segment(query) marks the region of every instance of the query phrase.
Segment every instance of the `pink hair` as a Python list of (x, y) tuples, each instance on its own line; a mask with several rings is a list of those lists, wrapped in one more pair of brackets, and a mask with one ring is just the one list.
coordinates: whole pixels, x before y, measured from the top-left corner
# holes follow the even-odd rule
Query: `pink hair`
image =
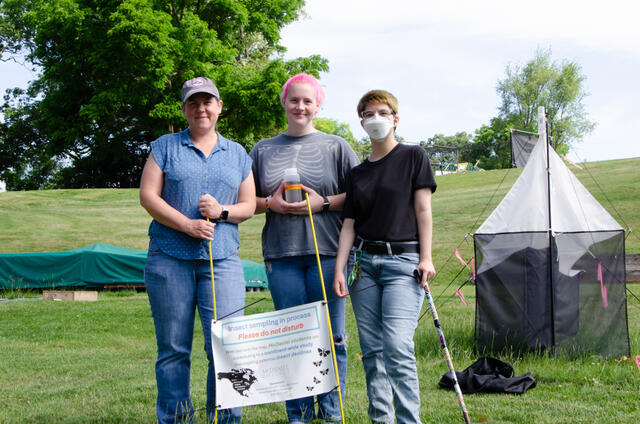
[(316, 95), (316, 102), (318, 106), (322, 105), (324, 98), (324, 91), (317, 79), (313, 76), (309, 74), (304, 73), (300, 73), (291, 77), (283, 86), (282, 91), (280, 97), (283, 105), (290, 87), (294, 83), (305, 83), (310, 84), (314, 88)]

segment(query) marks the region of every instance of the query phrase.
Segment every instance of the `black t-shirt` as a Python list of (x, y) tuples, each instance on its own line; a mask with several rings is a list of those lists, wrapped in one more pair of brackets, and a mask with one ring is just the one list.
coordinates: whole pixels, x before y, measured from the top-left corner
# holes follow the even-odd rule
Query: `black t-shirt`
[(418, 241), (419, 237), (414, 205), (414, 192), (418, 189), (430, 187), (433, 193), (436, 189), (436, 184), (427, 154), (420, 146), (399, 144), (380, 160), (373, 162), (366, 160), (351, 170), (346, 179), (346, 198), (343, 209), (342, 218), (353, 218), (355, 222), (356, 235), (368, 240), (393, 241)]

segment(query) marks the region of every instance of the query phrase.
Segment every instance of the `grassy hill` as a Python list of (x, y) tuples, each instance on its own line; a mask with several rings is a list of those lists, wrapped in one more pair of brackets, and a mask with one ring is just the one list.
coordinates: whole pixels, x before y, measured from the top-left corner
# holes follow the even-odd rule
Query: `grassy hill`
[[(155, 423), (155, 392), (154, 366), (156, 351), (153, 323), (146, 294), (132, 292), (100, 293), (98, 302), (0, 302), (0, 400), (0, 423)], [(512, 364), (516, 375), (532, 374), (538, 386), (521, 396), (490, 394), (464, 395), (473, 422), (541, 424), (545, 423), (638, 422), (640, 405), (637, 400), (640, 375), (632, 358), (604, 358), (588, 355), (573, 359), (543, 355), (506, 353), (498, 357)], [(138, 190), (91, 189), (0, 193), (0, 252), (34, 252), (67, 250), (98, 242), (145, 250), (150, 217), (138, 204)], [(473, 241), (467, 238), (497, 205), (521, 171), (503, 170), (436, 177), (439, 187), (433, 199), (435, 230), (434, 262), (439, 273), (431, 287), (456, 370), (464, 369), (479, 357), (473, 346), (474, 288), (467, 285), (463, 290), (469, 306), (464, 306), (448, 285), (461, 266), (451, 255), (456, 246), (466, 259), (472, 256)], [(640, 221), (640, 158), (588, 164), (589, 172), (573, 169), (582, 182), (624, 227), (638, 230)], [(453, 392), (438, 389), (437, 381), (448, 370), (426, 305), (414, 339), (421, 391), (421, 418), (424, 423), (463, 422)], [(349, 336), (349, 363), (345, 416), (347, 424), (367, 423), (367, 398), (355, 320), (348, 302), (346, 323)], [(191, 388), (199, 422), (204, 422), (206, 364), (202, 334), (196, 322), (192, 358)], [(263, 214), (241, 224), (241, 257), (261, 262), (260, 236)], [(243, 409), (244, 424), (287, 424), (283, 403), (273, 403)], [(628, 317), (632, 356), (637, 354), (640, 343), (640, 285), (629, 286)], [(272, 310), (269, 294), (247, 293), (247, 304), (263, 297), (264, 301), (246, 308), (246, 315)], [(627, 252), (640, 252), (640, 238), (633, 232), (627, 239)], [(597, 184), (588, 174), (597, 176)]]
[[(147, 231), (151, 218), (139, 204), (137, 189), (78, 189), (0, 193), (0, 253), (61, 251), (96, 243), (103, 243), (138, 249), (147, 249)], [(520, 173), (520, 169), (509, 169), (436, 177), (438, 188), (433, 198), (434, 228), (434, 260), (436, 267), (444, 263), (457, 245), (465, 258), (472, 256), (472, 240), (463, 243), (466, 234), (472, 234), (488, 216), (510, 188)], [(571, 169), (581, 181), (624, 228), (640, 229), (640, 158), (589, 163), (585, 170)], [(258, 215), (240, 225), (241, 241), (240, 256), (261, 263), (260, 236), (264, 215)], [(640, 237), (633, 232), (627, 239), (627, 252), (640, 252)]]

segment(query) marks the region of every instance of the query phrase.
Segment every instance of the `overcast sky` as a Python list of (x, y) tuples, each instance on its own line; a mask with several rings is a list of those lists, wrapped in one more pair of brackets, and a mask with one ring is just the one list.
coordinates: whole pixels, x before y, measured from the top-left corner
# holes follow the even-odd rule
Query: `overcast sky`
[[(640, 142), (637, 112), (640, 99), (640, 27), (637, 23), (640, 7), (636, 1), (546, 0), (539, 1), (495, 0), (475, 1), (450, 0), (446, 1), (412, 0), (379, 1), (375, 0), (307, 0), (306, 17), (283, 29), (281, 44), (288, 48), (287, 58), (319, 54), (329, 60), (330, 71), (320, 76), (326, 91), (326, 100), (319, 115), (347, 123), (357, 139), (365, 136), (355, 112), (357, 101), (368, 89), (381, 88), (392, 92), (400, 101), (400, 119), (398, 133), (408, 141), (422, 141), (438, 133), (452, 135), (459, 131), (471, 133), (497, 115), (499, 103), (495, 88), (498, 80), (504, 77), (507, 64), (523, 65), (534, 57), (537, 48), (551, 48), (553, 61), (577, 61), (586, 77), (585, 86), (590, 95), (584, 101), (590, 120), (597, 122), (596, 129), (568, 155), (572, 160), (591, 161), (640, 156)], [(16, 86), (25, 87), (32, 75), (24, 68), (10, 62), (1, 64), (0, 91)]]
[(322, 75), (321, 81), (326, 91), (326, 101), (319, 115), (348, 123), (357, 139), (365, 136), (355, 112), (358, 100), (368, 89), (381, 88), (392, 92), (400, 101), (400, 119), (398, 133), (408, 141), (422, 141), (438, 133), (452, 135), (459, 131), (471, 133), (497, 115), (500, 102), (495, 89), (497, 81), (503, 78), (507, 64), (523, 65), (534, 57), (537, 48), (551, 48), (553, 61), (577, 61), (586, 77), (585, 87), (590, 94), (584, 102), (590, 119), (598, 125), (568, 157), (575, 159), (592, 161), (640, 156), (640, 142), (637, 112), (640, 99), (640, 27), (637, 23), (640, 8), (636, 1), (578, 1), (570, 0), (516, 1), (467, 1), (455, 0), (441, 1), (307, 0), (307, 17), (285, 28), (281, 43), (288, 48), (287, 57), (307, 56), (318, 53), (329, 60), (330, 72)]

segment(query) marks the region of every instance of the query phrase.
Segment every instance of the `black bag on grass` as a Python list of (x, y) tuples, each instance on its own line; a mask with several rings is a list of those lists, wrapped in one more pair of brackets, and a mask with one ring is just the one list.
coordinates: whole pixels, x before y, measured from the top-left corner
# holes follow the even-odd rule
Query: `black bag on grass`
[[(476, 361), (462, 372), (456, 372), (456, 376), (462, 393), (474, 393), (478, 392), (493, 393), (498, 393), (521, 394), (527, 390), (536, 386), (536, 380), (529, 374), (517, 377), (512, 377), (514, 372), (512, 365), (492, 357), (482, 357)], [(454, 389), (454, 382), (450, 371), (444, 374), (439, 382), (440, 388), (450, 389)]]

